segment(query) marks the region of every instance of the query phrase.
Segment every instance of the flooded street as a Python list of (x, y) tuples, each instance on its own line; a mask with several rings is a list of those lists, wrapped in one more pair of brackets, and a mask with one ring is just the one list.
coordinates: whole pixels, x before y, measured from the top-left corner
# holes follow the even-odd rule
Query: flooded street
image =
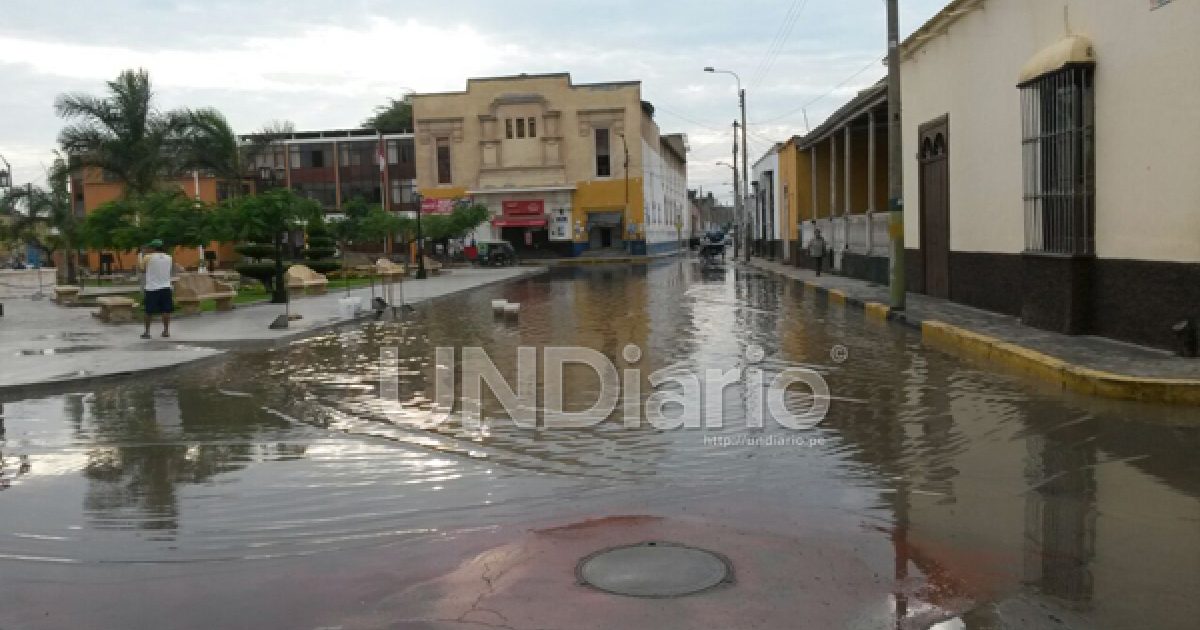
[[(441, 618), (402, 598), (424, 586), (448, 575), (475, 556), (539, 532), (614, 517), (644, 519), (620, 527), (651, 527), (657, 536), (693, 536), (746, 572), (728, 593), (773, 607), (823, 580), (842, 596), (839, 627), (924, 627), (957, 616), (944, 628), (1042, 627), (1021, 619), (1060, 618), (1063, 627), (1191, 628), (1200, 606), (1200, 430), (1181, 423), (1196, 411), (1104, 402), (1062, 394), (923, 348), (916, 330), (868, 321), (785, 279), (742, 268), (703, 272), (689, 259), (652, 264), (571, 269), (434, 300), (397, 321), (348, 325), (284, 346), (256, 349), (155, 377), (108, 382), (70, 393), (4, 401), (0, 418), (0, 629), (51, 628), (361, 627)], [(433, 421), (434, 347), (482, 347), (506, 376), (515, 376), (517, 346), (585, 346), (618, 361), (630, 343), (640, 348), (642, 371), (745, 367), (747, 347), (759, 346), (766, 357), (756, 365), (769, 375), (797, 365), (822, 373), (834, 398), (828, 417), (812, 430), (746, 427), (746, 409), (759, 395), (739, 382), (724, 393), (724, 426), (690, 429), (624, 428), (618, 418), (591, 428), (517, 428), (489, 397), (480, 429)], [(399, 348), (399, 401), (379, 398), (380, 348)], [(582, 408), (597, 400), (598, 378), (568, 372), (567, 407)], [(757, 581), (753, 549), (771, 550), (785, 579)], [(496, 319), (489, 302), (501, 298), (523, 304), (519, 320)], [(620, 608), (625, 600), (611, 597), (596, 604)]]

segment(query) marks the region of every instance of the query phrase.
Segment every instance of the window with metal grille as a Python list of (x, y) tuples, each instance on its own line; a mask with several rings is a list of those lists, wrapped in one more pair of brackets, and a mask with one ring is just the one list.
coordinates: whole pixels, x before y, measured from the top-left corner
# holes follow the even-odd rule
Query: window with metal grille
[(1090, 65), (1073, 65), (1042, 76), (1020, 85), (1023, 127), (1023, 169), (1025, 216), (1025, 247), (1027, 252), (1075, 255), (1095, 255), (1094, 84), (1094, 67)]

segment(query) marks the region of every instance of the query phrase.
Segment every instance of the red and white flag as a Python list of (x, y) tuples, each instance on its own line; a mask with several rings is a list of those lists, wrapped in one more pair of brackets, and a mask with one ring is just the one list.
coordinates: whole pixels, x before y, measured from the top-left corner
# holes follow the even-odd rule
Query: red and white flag
[(377, 145), (377, 160), (381, 174), (386, 171), (386, 153), (382, 134), (379, 133)]

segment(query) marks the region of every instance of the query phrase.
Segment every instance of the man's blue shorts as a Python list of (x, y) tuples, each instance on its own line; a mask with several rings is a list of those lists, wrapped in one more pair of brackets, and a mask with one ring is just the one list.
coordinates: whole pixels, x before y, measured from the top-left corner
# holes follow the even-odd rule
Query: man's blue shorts
[(172, 292), (172, 288), (166, 288), (162, 289), (149, 291), (144, 291), (144, 311), (146, 315), (163, 314), (168, 314), (174, 311)]

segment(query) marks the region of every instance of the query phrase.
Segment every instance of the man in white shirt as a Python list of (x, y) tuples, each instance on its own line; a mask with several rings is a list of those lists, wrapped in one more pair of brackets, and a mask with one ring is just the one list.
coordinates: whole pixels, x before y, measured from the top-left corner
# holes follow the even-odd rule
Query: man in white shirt
[(152, 315), (161, 314), (163, 325), (162, 337), (169, 337), (170, 314), (173, 310), (173, 300), (171, 280), (173, 261), (171, 257), (164, 252), (164, 246), (161, 240), (155, 239), (146, 246), (152, 251), (143, 257), (141, 264), (144, 285), (143, 300), (145, 316), (144, 318), (145, 328), (141, 338), (149, 340)]

